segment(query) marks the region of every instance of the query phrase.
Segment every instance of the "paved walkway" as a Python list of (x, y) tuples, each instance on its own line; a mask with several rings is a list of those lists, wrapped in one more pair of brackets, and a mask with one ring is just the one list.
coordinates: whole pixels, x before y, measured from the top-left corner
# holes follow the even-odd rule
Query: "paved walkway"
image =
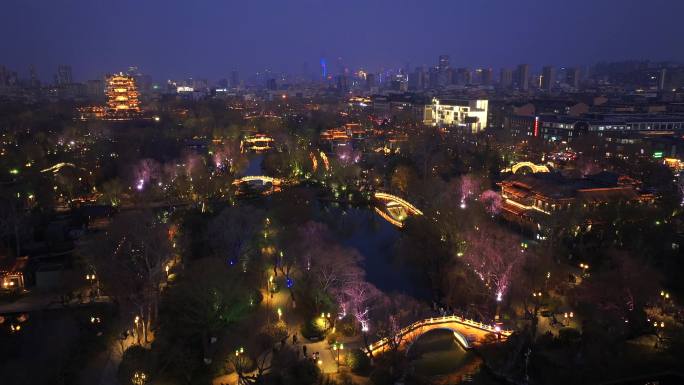
[[(285, 288), (282, 281), (283, 277), (279, 276), (276, 280), (282, 289), (276, 293), (271, 294), (266, 292), (266, 290), (262, 290), (263, 300), (262, 305), (268, 309), (267, 311), (272, 312), (274, 319), (278, 316), (278, 309), (281, 309), (281, 318), (287, 325), (288, 333), (287, 344), (292, 346), (292, 335), (297, 334), (297, 344), (293, 348), (303, 353), (303, 346), (307, 347), (307, 356), (310, 357), (317, 352), (319, 353), (319, 366), (323, 374), (334, 374), (338, 372), (337, 360), (337, 353), (332, 350), (325, 339), (321, 341), (311, 342), (303, 337), (299, 331), (304, 320), (296, 314), (295, 307), (289, 290)], [(238, 376), (234, 373), (231, 374), (213, 378), (213, 385), (234, 385), (238, 383)], [(340, 362), (344, 362), (344, 353), (340, 353)], [(343, 341), (346, 349), (347, 341)]]
[(318, 361), (323, 373), (337, 373), (337, 364), (332, 350), (325, 339), (317, 342), (310, 342), (301, 335), (300, 330), (304, 320), (296, 316), (293, 302), (289, 290), (285, 288), (276, 293), (273, 293), (272, 297), (264, 292), (265, 301), (263, 303), (268, 307), (276, 314), (279, 307), (282, 312), (282, 319), (285, 321), (288, 328), (288, 343), (292, 345), (292, 335), (296, 333), (298, 342), (296, 347), (299, 351), (303, 351), (302, 346), (307, 346), (307, 354), (310, 358), (314, 353), (318, 352), (320, 357)]

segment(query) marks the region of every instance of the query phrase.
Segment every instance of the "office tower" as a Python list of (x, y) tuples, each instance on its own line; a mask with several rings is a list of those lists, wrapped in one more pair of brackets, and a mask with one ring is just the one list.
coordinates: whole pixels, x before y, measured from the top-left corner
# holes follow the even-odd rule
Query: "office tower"
[(463, 67), (465, 68), (459, 68), (457, 69), (454, 83), (459, 85), (463, 85), (472, 84), (472, 76), (471, 71), (467, 68)]
[(344, 74), (346, 75), (348, 71), (344, 64), (343, 58), (342, 57), (338, 57), (336, 61), (336, 74)]
[(349, 90), (348, 79), (347, 75), (341, 74), (336, 77), (337, 89), (342, 92), (345, 92)]
[(501, 88), (509, 88), (512, 86), (513, 82), (513, 77), (512, 70), (504, 68), (503, 67), (500, 71), (500, 75), (499, 84)]
[(271, 78), (267, 80), (267, 84), (266, 85), (268, 90), (274, 91), (277, 90), (277, 86), (276, 79)]
[(72, 75), (72, 71), (71, 66), (67, 65), (59, 65), (57, 70), (56, 81), (57, 85), (62, 85), (69, 84), (73, 82)]
[(30, 65), (29, 67), (29, 71), (30, 87), (35, 88), (41, 87), (40, 86), (40, 81), (38, 77), (36, 69), (34, 65)]
[(515, 76), (516, 84), (517, 88), (522, 91), (527, 91), (529, 88), (529, 64), (521, 64), (517, 67)]
[(555, 82), (555, 68), (551, 66), (544, 66), (542, 70), (541, 87), (543, 89), (549, 91), (553, 86)]
[(428, 79), (427, 74), (423, 67), (416, 67), (414, 72), (410, 73), (408, 80), (408, 85), (411, 90), (421, 90), (425, 89), (428, 83)]
[(390, 83), (390, 89), (394, 91), (404, 92), (408, 91), (408, 82), (406, 76), (402, 74), (396, 74), (393, 78)]
[(321, 73), (322, 79), (326, 79), (328, 74), (327, 63), (326, 59), (325, 58), (321, 58), (320, 61)]
[(493, 72), (491, 68), (483, 68), (485, 69), (480, 69), (478, 70), (480, 74), (480, 83), (483, 85), (487, 86), (492, 85), (493, 81)]
[(366, 76), (366, 89), (369, 90), (376, 86), (376, 78), (375, 74), (371, 73), (368, 73)]
[(234, 89), (239, 87), (240, 82), (239, 79), (239, 75), (237, 71), (233, 70), (231, 73), (230, 80), (230, 87)]
[(568, 68), (566, 72), (566, 83), (570, 86), (575, 89), (579, 89), (580, 79), (580, 69), (578, 68)]
[(107, 78), (107, 86), (106, 90), (107, 100), (107, 112), (110, 117), (115, 118), (128, 118), (140, 112), (139, 95), (134, 78), (120, 73), (112, 75)]
[(449, 56), (447, 55), (440, 55), (439, 58), (438, 65), (438, 69), (441, 71), (446, 71), (449, 67)]
[(662, 68), (659, 72), (658, 77), (658, 90), (661, 91), (665, 90), (666, 84), (667, 70), (666, 68)]
[(9, 85), (8, 79), (9, 77), (9, 72), (4, 65), (0, 65), (0, 87), (5, 87)]
[(87, 80), (85, 84), (86, 84), (86, 91), (89, 98), (93, 100), (101, 100), (104, 98), (106, 89), (105, 82), (101, 79), (97, 79), (93, 80)]

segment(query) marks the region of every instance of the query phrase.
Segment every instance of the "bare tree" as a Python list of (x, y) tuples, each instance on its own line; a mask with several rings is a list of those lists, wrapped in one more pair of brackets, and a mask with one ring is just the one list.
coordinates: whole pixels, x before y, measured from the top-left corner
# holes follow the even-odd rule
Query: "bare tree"
[(263, 212), (249, 207), (228, 206), (219, 215), (210, 222), (208, 230), (209, 241), (213, 249), (215, 255), (226, 259), (231, 265), (242, 261), (243, 269), (246, 269), (249, 261), (249, 256), (255, 243), (254, 241), (262, 227), (263, 219)]
[(133, 306), (145, 340), (151, 324), (157, 317), (160, 289), (161, 284), (167, 279), (165, 269), (172, 256), (172, 251), (167, 224), (163, 223), (150, 212), (124, 213), (114, 219), (107, 231), (98, 235), (93, 239), (87, 240), (79, 246), (80, 252), (95, 269), (97, 278), (107, 294)]
[(525, 249), (521, 243), (520, 238), (508, 231), (496, 225), (480, 226), (476, 227), (466, 235), (466, 250), (464, 254), (464, 261), (472, 268), (475, 273), (493, 293), (496, 301), (500, 302), (510, 286), (512, 277), (525, 257)]

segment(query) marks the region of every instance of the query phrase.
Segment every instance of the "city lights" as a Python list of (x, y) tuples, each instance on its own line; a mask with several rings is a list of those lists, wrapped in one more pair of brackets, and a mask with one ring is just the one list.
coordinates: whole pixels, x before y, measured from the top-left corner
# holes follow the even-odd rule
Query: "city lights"
[[(117, 2), (115, 7), (46, 1), (39, 8), (3, 3), (4, 63), (0, 63), (0, 348), (2, 383), (25, 377), (48, 383), (53, 376), (107, 384), (211, 384), (436, 383), (505, 381), (529, 384), (663, 382), (684, 383), (677, 354), (684, 351), (684, 307), (680, 300), (684, 225), (684, 52), (680, 48), (682, 6), (677, 2), (568, 5), (552, 0), (537, 8), (442, 1), (438, 7), (411, 2), (344, 4), (356, 17), (326, 3), (323, 7), (289, 1), (283, 9), (261, 2), (214, 2), (202, 7), (174, 1), (157, 8)], [(210, 21), (181, 28), (171, 21), (191, 18)]]

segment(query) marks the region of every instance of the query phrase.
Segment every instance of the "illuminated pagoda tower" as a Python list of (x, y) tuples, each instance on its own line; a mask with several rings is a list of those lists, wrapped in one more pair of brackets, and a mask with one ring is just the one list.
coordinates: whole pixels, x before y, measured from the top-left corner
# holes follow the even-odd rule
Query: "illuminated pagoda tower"
[(122, 73), (109, 76), (107, 80), (107, 86), (106, 90), (107, 100), (107, 114), (110, 119), (129, 119), (137, 116), (140, 112), (139, 94), (133, 77), (127, 76)]

